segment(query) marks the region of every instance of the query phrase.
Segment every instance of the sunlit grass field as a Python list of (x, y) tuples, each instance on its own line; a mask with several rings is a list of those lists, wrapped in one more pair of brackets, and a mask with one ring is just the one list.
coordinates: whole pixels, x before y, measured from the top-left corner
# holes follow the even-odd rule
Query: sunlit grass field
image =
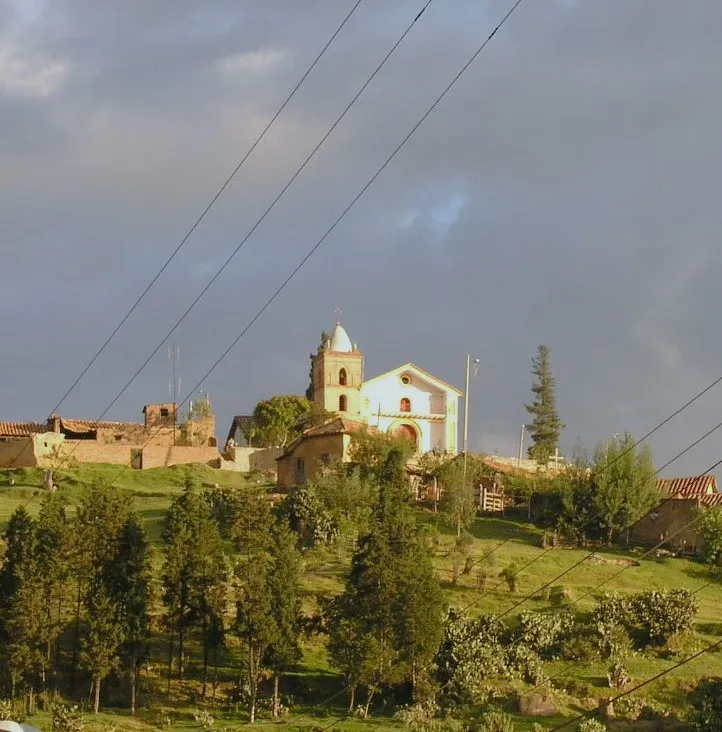
[[(468, 611), (499, 614), (513, 628), (521, 612), (557, 610), (539, 589), (548, 583), (562, 588), (568, 602), (580, 612), (589, 611), (604, 591), (631, 593), (653, 589), (686, 588), (695, 593), (701, 606), (694, 632), (679, 640), (678, 648), (633, 656), (626, 666), (636, 684), (667, 669), (722, 636), (722, 582), (700, 562), (687, 559), (642, 557), (642, 552), (596, 550), (596, 561), (586, 558), (593, 550), (559, 547), (545, 551), (541, 530), (526, 522), (524, 516), (503, 518), (478, 517), (469, 530), (474, 539), (470, 547), (472, 570), (453, 581), (455, 530), (431, 510), (418, 508), (418, 519), (427, 526), (429, 546), (448, 604)], [(289, 711), (281, 721), (272, 721), (264, 710), (255, 727), (262, 729), (303, 729), (320, 731), (330, 726), (342, 730), (379, 730), (403, 728), (389, 711), (376, 707), (368, 720), (345, 718), (347, 701), (340, 676), (330, 666), (323, 640), (314, 635), (304, 641), (304, 657), (299, 669), (284, 680), (283, 692), (291, 696)], [(86, 730), (200, 729), (192, 714), (200, 705), (200, 653), (192, 660), (187, 681), (173, 683), (170, 696), (165, 693), (166, 638), (160, 636), (154, 639), (150, 668), (140, 693), (138, 717), (131, 719), (120, 699), (106, 698), (102, 715), (86, 715)], [(128, 496), (145, 523), (157, 551), (154, 564), (160, 564), (160, 535), (164, 514), (174, 497), (182, 491), (189, 468), (179, 467), (136, 471), (105, 465), (85, 465), (73, 470), (59, 471), (56, 480), (72, 512), (85, 488), (95, 482), (115, 482)], [(606, 664), (553, 661), (545, 664), (545, 673), (567, 689), (553, 692), (560, 711), (556, 718), (520, 717), (513, 706), (512, 691), (530, 690), (523, 682), (505, 683), (499, 688), (508, 700), (500, 702), (514, 715), (517, 730), (528, 730), (536, 720), (549, 728), (586, 710), (597, 700), (609, 694)], [(310, 615), (316, 609), (316, 597), (341, 592), (352, 548), (343, 546), (304, 552), (304, 611)], [(703, 676), (722, 676), (722, 654), (717, 652), (702, 655), (639, 692), (676, 710), (684, 707), (689, 689)], [(14, 485), (10, 485), (10, 472), (0, 472), (0, 532), (15, 509), (24, 504), (30, 513), (36, 513), (41, 503), (42, 470), (28, 469), (13, 471)], [(205, 703), (215, 719), (214, 729), (234, 729), (247, 724), (246, 710), (234, 707), (229, 695), (237, 677), (236, 651), (231, 647), (218, 662), (216, 699)], [(239, 474), (194, 465), (190, 470), (200, 487), (218, 485), (242, 489), (249, 479)], [(513, 593), (499, 575), (505, 566), (528, 567), (519, 574), (517, 590)], [(49, 731), (50, 721), (47, 712), (40, 712), (27, 721)], [(483, 588), (478, 569), (486, 568), (486, 582)], [(639, 566), (620, 564), (614, 560), (634, 560)], [(630, 724), (620, 720), (612, 725), (622, 730)]]

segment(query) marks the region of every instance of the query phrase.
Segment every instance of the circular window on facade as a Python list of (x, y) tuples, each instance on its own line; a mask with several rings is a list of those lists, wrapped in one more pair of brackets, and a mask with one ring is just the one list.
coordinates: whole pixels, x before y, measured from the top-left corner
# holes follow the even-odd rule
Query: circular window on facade
[(401, 376), (400, 380), (403, 385), (408, 385), (411, 383), (411, 379), (409, 375), (405, 374)]

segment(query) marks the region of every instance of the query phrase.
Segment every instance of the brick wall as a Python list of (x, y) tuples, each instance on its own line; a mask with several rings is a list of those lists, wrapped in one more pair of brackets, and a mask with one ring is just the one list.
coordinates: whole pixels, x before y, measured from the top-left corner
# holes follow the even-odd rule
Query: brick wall
[(131, 457), (131, 446), (127, 444), (108, 443), (92, 440), (65, 440), (60, 451), (62, 458), (66, 458), (70, 461), (118, 464), (119, 465), (130, 465)]
[(150, 446), (143, 449), (143, 469), (193, 463), (211, 464), (212, 467), (219, 467), (220, 455), (217, 448), (205, 446), (196, 447), (188, 446)]

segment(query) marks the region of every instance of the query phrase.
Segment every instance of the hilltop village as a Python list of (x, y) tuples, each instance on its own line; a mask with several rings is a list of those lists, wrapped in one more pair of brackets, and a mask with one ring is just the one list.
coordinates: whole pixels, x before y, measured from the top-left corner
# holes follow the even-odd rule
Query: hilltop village
[[(279, 395), (260, 401), (252, 414), (235, 416), (221, 441), (212, 404), (207, 394), (181, 412), (177, 403), (146, 404), (141, 422), (96, 422), (53, 414), (46, 422), (0, 423), (0, 717), (32, 720), (64, 732), (112, 728), (124, 730), (283, 723), (290, 713), (317, 719), (316, 705), (333, 692), (335, 714), (361, 723), (371, 717), (392, 729), (441, 730), (441, 720), (481, 732), (512, 732), (514, 725), (582, 719), (578, 732), (599, 732), (619, 718), (643, 732), (643, 719), (661, 720), (671, 730), (696, 718), (698, 703), (682, 701), (690, 684), (707, 700), (717, 683), (691, 669), (663, 694), (621, 701), (652, 662), (674, 670), (680, 644), (716, 642), (719, 589), (699, 599), (687, 576), (713, 584), (722, 555), (722, 498), (715, 475), (660, 478), (648, 447), (627, 434), (607, 441), (585, 460), (567, 461), (559, 454), (560, 421), (548, 347), (541, 345), (533, 362), (529, 455), (505, 458), (465, 452), (464, 392), (411, 362), (367, 379), (362, 352), (339, 321), (312, 355), (307, 395)], [(623, 572), (625, 594), (606, 594)], [(598, 668), (606, 674), (590, 682), (573, 680)]]

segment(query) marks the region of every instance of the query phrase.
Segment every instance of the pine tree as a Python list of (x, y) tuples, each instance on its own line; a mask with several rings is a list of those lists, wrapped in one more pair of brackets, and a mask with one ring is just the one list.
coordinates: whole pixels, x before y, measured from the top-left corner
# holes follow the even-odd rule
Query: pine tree
[(37, 670), (42, 664), (42, 653), (40, 649), (39, 636), (40, 617), (42, 609), (38, 602), (37, 569), (35, 563), (36, 523), (21, 506), (12, 514), (5, 535), (6, 549), (0, 576), (0, 655), (5, 661), (0, 667), (5, 672), (11, 696), (15, 697), (19, 688), (27, 689), (29, 697), (29, 706), (32, 710)]
[(268, 647), (265, 660), (266, 665), (272, 669), (274, 674), (273, 716), (277, 718), (279, 711), (279, 694), (280, 678), (283, 672), (294, 666), (302, 658), (299, 640), (301, 629), (300, 570), (300, 558), (296, 549), (294, 538), (287, 526), (278, 523), (273, 529), (273, 542), (271, 550), (272, 564), (268, 579), (272, 602), (272, 613), (276, 628), (275, 639)]
[(598, 517), (604, 534), (603, 538), (609, 543), (621, 532), (626, 531), (639, 519), (653, 508), (660, 498), (656, 488), (655, 470), (651, 450), (648, 445), (636, 446), (636, 441), (631, 434), (625, 433), (622, 439), (614, 438), (599, 446), (596, 451), (591, 481), (591, 488), (594, 499), (594, 510)]
[(80, 659), (83, 666), (90, 672), (93, 684), (94, 712), (98, 713), (100, 705), (101, 685), (105, 678), (119, 667), (121, 646), (125, 638), (125, 616), (121, 590), (116, 586), (115, 577), (120, 560), (121, 539), (124, 529), (130, 518), (129, 502), (124, 494), (113, 485), (94, 485), (83, 497), (74, 522), (81, 554), (79, 581), (85, 614), (86, 631), (82, 641)]
[(56, 492), (47, 495), (41, 506), (37, 521), (37, 541), (35, 547), (36, 564), (40, 569), (39, 583), (44, 609), (41, 632), (44, 648), (46, 665), (57, 673), (57, 644), (66, 620), (66, 608), (67, 583), (69, 576), (69, 566), (67, 560), (67, 554), (70, 543), (69, 521), (66, 514), (65, 499)]
[(447, 461), (439, 466), (436, 474), (440, 485), (443, 491), (441, 505), (449, 523), (456, 527), (457, 537), (461, 537), (461, 530), (469, 525), (473, 520), (476, 510), (476, 498), (471, 477), (471, 471), (465, 471), (463, 459)]
[(264, 553), (253, 556), (253, 561), (246, 561), (238, 573), (238, 582), (235, 631), (243, 643), (243, 673), (249, 696), (249, 722), (254, 723), (256, 714), (259, 685), (264, 666), (263, 662), (269, 648), (278, 641), (277, 627), (273, 613), (273, 603), (274, 599), (269, 582), (269, 574), (272, 570), (272, 561), (268, 554)]
[(409, 504), (410, 492), (403, 453), (392, 449), (380, 472), (380, 492), (369, 532), (360, 538), (344, 593), (328, 607), (330, 639), (329, 648), (334, 664), (345, 673), (353, 706), (356, 685), (366, 686), (365, 715), (374, 696), (380, 685), (392, 685), (408, 681), (415, 683), (418, 666), (434, 655), (441, 639), (442, 603), (441, 593), (419, 535)]
[(116, 596), (120, 602), (123, 619), (123, 639), (121, 645), (121, 662), (129, 677), (130, 701), (131, 715), (135, 715), (139, 672), (149, 653), (150, 619), (150, 611), (152, 600), (152, 574), (150, 542), (142, 525), (134, 514), (126, 520), (119, 537), (117, 559), (109, 568), (109, 580)]
[(225, 567), (219, 528), (213, 520), (208, 502), (199, 495), (193, 482), (188, 480), (183, 494), (173, 502), (168, 512), (162, 536), (164, 544), (164, 563), (162, 573), (164, 603), (167, 609), (167, 621), (170, 632), (168, 671), (168, 693), (170, 688), (174, 655), (174, 641), (178, 638), (178, 676), (182, 678), (187, 631), (199, 623), (207, 622), (210, 609), (206, 600), (213, 587), (225, 580)]
[(525, 405), (527, 412), (532, 415), (533, 421), (529, 431), (532, 443), (528, 451), (529, 457), (544, 465), (555, 452), (558, 447), (561, 430), (565, 427), (558, 415), (556, 403), (556, 380), (551, 373), (550, 354), (550, 348), (545, 345), (539, 345), (537, 354), (532, 360), (532, 373), (535, 378), (532, 388), (534, 396), (532, 403)]
[(242, 506), (232, 530), (232, 535), (239, 554), (235, 572), (237, 586), (235, 631), (242, 643), (243, 661), (241, 677), (245, 682), (249, 697), (249, 715), (251, 723), (255, 721), (259, 685), (267, 655), (272, 645), (281, 643), (274, 613), (275, 598), (270, 579), (274, 568), (273, 548), (274, 544), (274, 517), (270, 500), (265, 490), (249, 488), (239, 498)]

